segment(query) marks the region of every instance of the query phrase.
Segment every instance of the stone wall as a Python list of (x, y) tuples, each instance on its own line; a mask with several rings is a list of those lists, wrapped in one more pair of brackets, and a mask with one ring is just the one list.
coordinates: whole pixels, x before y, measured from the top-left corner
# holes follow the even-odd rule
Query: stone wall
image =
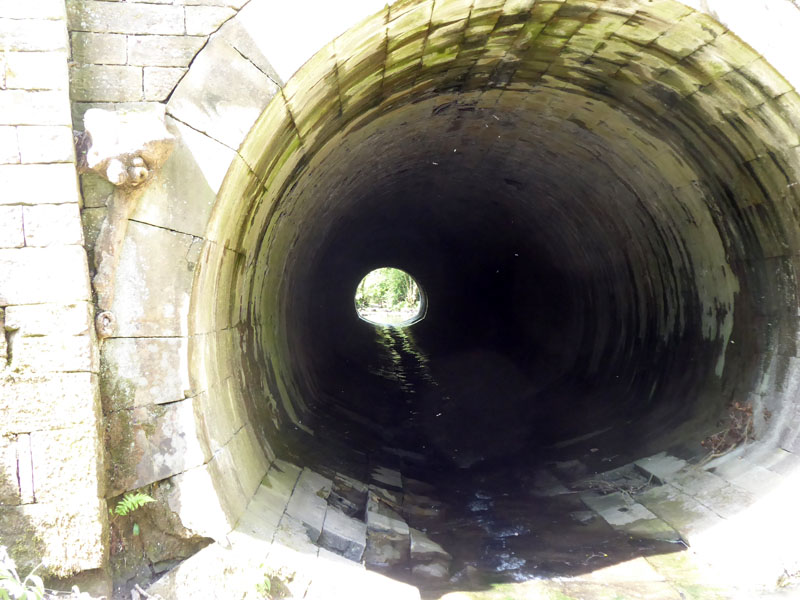
[(0, 529), (2, 540), (28, 569), (43, 560), (45, 569), (60, 576), (104, 566), (107, 552), (106, 512), (102, 486), (102, 453), (99, 439), (98, 352), (94, 333), (90, 283), (79, 213), (81, 204), (75, 166), (67, 69), (69, 52), (65, 7), (61, 0), (33, 2), (0, 1)]

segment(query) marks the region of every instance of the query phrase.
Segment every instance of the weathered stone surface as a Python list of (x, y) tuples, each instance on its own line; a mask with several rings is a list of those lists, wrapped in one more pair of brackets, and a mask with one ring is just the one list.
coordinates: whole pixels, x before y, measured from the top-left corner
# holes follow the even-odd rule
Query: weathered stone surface
[(7, 306), (5, 310), (5, 319), (6, 327), (18, 331), (21, 336), (79, 335), (90, 334), (92, 307), (87, 301), (70, 304), (40, 304), (17, 306)]
[(143, 74), (142, 67), (118, 65), (80, 65), (70, 68), (70, 84), (71, 96), (74, 101), (125, 102), (143, 100)]
[(21, 206), (0, 206), (0, 248), (19, 248), (25, 245)]
[(412, 566), (411, 571), (413, 576), (423, 579), (439, 581), (447, 580), (450, 576), (448, 565), (438, 562), (418, 564)]
[(19, 142), (19, 150), (22, 163), (44, 163), (73, 162), (75, 158), (75, 152), (71, 127), (59, 126), (22, 126), (17, 128), (17, 134)]
[(180, 473), (203, 464), (207, 458), (198, 438), (191, 399), (162, 406), (140, 407), (111, 414), (107, 418), (107, 429), (111, 434), (107, 440), (110, 455), (117, 464), (111, 465), (112, 480), (107, 495), (112, 496), (128, 490), (142, 487), (148, 484)]
[(0, 197), (0, 205), (7, 204), (20, 204), (24, 205), (78, 203), (77, 179), (74, 166), (70, 164), (49, 164), (47, 165), (0, 165), (0, 188), (5, 191)]
[(395, 490), (403, 490), (402, 478), (400, 472), (395, 470), (384, 467), (377, 467), (372, 470), (371, 476), (372, 480), (378, 484)]
[(316, 543), (322, 531), (326, 512), (328, 508), (326, 499), (332, 485), (332, 481), (305, 468), (301, 474), (286, 510), (286, 514), (303, 523), (312, 542)]
[[(17, 128), (9, 126), (0, 126), (0, 164), (18, 164), (20, 161), (20, 155), (17, 136)], [(0, 61), (0, 69), (2, 69), (2, 64)]]
[(322, 533), (319, 539), (319, 545), (330, 550), (338, 553), (352, 561), (360, 562), (366, 546), (366, 526), (364, 522), (351, 517), (332, 507), (327, 510)]
[(162, 6), (154, 4), (106, 2), (91, 0), (69, 0), (67, 4), (68, 26), (71, 31), (81, 31), (136, 34), (184, 34), (184, 15), (181, 7), (173, 6)]
[[(33, 470), (34, 492), (37, 502), (68, 506), (74, 503), (75, 494), (79, 490), (84, 497), (97, 498), (100, 494), (99, 474), (95, 457), (100, 455), (101, 449), (96, 427), (92, 423), (69, 428), (47, 431), (35, 431), (30, 434), (30, 442)], [(54, 460), (60, 456), (78, 457), (82, 460), (68, 461)], [(87, 462), (95, 462), (95, 469), (86, 469)]]
[[(190, 255), (195, 238), (165, 229), (132, 221), (128, 226), (127, 235), (121, 249), (115, 280), (115, 291), (113, 303), (110, 308), (118, 320), (117, 335), (124, 337), (180, 336), (186, 332), (186, 317), (188, 313), (194, 266)], [(143, 270), (140, 265), (150, 263), (149, 269)]]
[(598, 514), (610, 525), (616, 529), (623, 531), (631, 535), (646, 539), (652, 539), (664, 541), (677, 541), (681, 539), (680, 534), (669, 525), (641, 504), (631, 501), (619, 491), (608, 495), (583, 494), (580, 499), (590, 508)]
[(40, 302), (66, 303), (90, 299), (87, 265), (84, 250), (79, 246), (66, 246), (68, 247), (30, 248), (0, 250), (0, 305), (41, 303)]
[(112, 338), (106, 340), (102, 347), (102, 366), (104, 370), (102, 388), (104, 410), (117, 410), (152, 404), (172, 402), (183, 399), (185, 390), (189, 389), (188, 380), (182, 367), (186, 362), (186, 340), (171, 338)]
[(79, 244), (83, 244), (83, 234), (78, 206), (74, 204), (52, 205), (39, 204), (41, 205), (23, 207), (23, 216), (25, 227), (25, 243), (28, 247)]
[(186, 68), (158, 67), (144, 67), (144, 99), (150, 101), (161, 101), (166, 100), (169, 95), (186, 72)]
[[(191, 69), (171, 97), (168, 107), (168, 113), (197, 130), (204, 132), (233, 149), (238, 148), (255, 121), (278, 89), (275, 83), (224, 41), (214, 39), (196, 58)], [(225, 65), (224, 69), (218, 65)]]
[(70, 504), (33, 504), (17, 507), (0, 507), (0, 540), (32, 540), (30, 544), (12, 545), (11, 553), (21, 571), (28, 572), (41, 564), (39, 572), (50, 573), (59, 577), (65, 577), (80, 571), (103, 567), (107, 541), (107, 526), (105, 502), (97, 497), (95, 490), (75, 488)]
[(65, 15), (65, 10), (63, 1), (59, 0), (39, 0), (29, 3), (20, 3), (13, 0), (0, 0), (0, 14), (9, 19), (46, 19), (53, 20), (64, 19)]
[(36, 19), (21, 19), (5, 18), (4, 13), (0, 18), (0, 38), (3, 42), (3, 48), (7, 51), (22, 51), (26, 52), (64, 50), (68, 49), (67, 33), (63, 21)]
[(650, 511), (657, 515), (679, 533), (684, 540), (691, 544), (708, 529), (723, 522), (720, 517), (691, 497), (681, 492), (670, 484), (656, 487), (637, 495), (637, 500)]
[(195, 55), (205, 43), (205, 37), (152, 35), (142, 35), (127, 37), (127, 64), (154, 67), (186, 67)]
[(183, 526), (197, 535), (202, 535), (218, 540), (224, 540), (226, 535), (232, 530), (235, 518), (227, 513), (219, 498), (214, 483), (214, 479), (206, 465), (187, 471), (172, 478), (173, 488), (170, 492), (168, 500), (168, 507), (178, 515)]
[(93, 424), (97, 418), (95, 401), (99, 400), (97, 396), (97, 375), (90, 373), (53, 373), (44, 375), (35, 376), (28, 374), (24, 376), (7, 374), (0, 379), (0, 421), (6, 431), (19, 432), (54, 429), (82, 424)]
[(447, 564), (452, 560), (452, 556), (442, 548), (439, 544), (432, 540), (423, 532), (410, 527), (410, 558), (413, 563), (420, 563), (439, 562)]
[(71, 46), (73, 59), (78, 63), (89, 64), (105, 64), (110, 65), (139, 64), (128, 59), (127, 36), (120, 34), (77, 32), (72, 32), (71, 37)]
[(67, 90), (69, 83), (67, 68), (67, 51), (54, 51), (52, 52), (10, 52), (6, 54), (6, 88), (11, 89), (42, 90)]
[(648, 476), (652, 475), (657, 480), (662, 483), (670, 481), (680, 470), (686, 466), (686, 461), (679, 459), (664, 452), (656, 455), (638, 460), (634, 463), (637, 468), (641, 470)]
[(235, 14), (235, 10), (231, 8), (223, 6), (187, 6), (185, 10), (186, 12), (186, 33), (191, 36), (196, 35), (204, 36), (212, 33), (218, 29), (221, 25)]
[(71, 336), (67, 335), (37, 336), (31, 337), (19, 335), (15, 337), (13, 349), (12, 367), (26, 369), (33, 373), (60, 372), (98, 372), (99, 368), (98, 354), (96, 346), (90, 336), (86, 335)]
[(0, 88), (0, 125), (72, 125), (69, 98), (60, 91), (48, 91), (4, 90)]

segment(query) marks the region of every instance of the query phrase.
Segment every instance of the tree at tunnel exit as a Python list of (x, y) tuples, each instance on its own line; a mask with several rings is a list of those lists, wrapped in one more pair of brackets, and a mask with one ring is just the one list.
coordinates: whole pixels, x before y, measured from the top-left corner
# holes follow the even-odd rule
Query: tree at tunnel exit
[(402, 270), (390, 267), (384, 267), (374, 270), (367, 274), (358, 285), (355, 296), (355, 302), (359, 315), (374, 322), (392, 323), (406, 320), (413, 317), (419, 313), (421, 297), (418, 285), (411, 275)]

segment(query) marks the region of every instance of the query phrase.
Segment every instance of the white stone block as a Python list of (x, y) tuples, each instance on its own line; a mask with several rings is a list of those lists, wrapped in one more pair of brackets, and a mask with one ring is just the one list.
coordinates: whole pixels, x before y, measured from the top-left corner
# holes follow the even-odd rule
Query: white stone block
[(6, 86), (10, 89), (45, 90), (67, 90), (69, 85), (67, 65), (67, 52), (62, 50), (49, 52), (12, 52), (6, 53), (7, 66), (6, 77)]
[(88, 274), (88, 266), (84, 249), (79, 246), (67, 246), (46, 248), (0, 249), (0, 305), (43, 303), (51, 302), (66, 303), (90, 299), (91, 295)]
[(69, 95), (63, 90), (49, 91), (0, 90), (0, 125), (72, 125)]
[(220, 6), (188, 6), (185, 8), (186, 14), (186, 33), (189, 35), (209, 35), (214, 32), (226, 21), (236, 14), (236, 11), (228, 7)]
[[(17, 128), (10, 126), (0, 126), (0, 164), (16, 164), (20, 163), (20, 153), (18, 145)], [(2, 64), (0, 61), (0, 68), (2, 68)]]
[(17, 128), (17, 133), (19, 146), (20, 162), (25, 163), (44, 163), (75, 162), (75, 150), (73, 140), (72, 128), (65, 126), (22, 126)]
[(83, 244), (83, 236), (79, 210), (77, 204), (62, 204), (60, 205), (40, 205), (23, 207), (23, 215), (25, 230), (25, 245), (31, 247), (37, 247), (64, 245)]
[(19, 248), (25, 246), (22, 216), (22, 206), (0, 206), (0, 248)]
[(26, 165), (0, 165), (0, 205), (20, 204), (25, 205), (78, 203), (78, 184), (74, 164), (66, 164)]
[(166, 100), (187, 70), (186, 68), (160, 67), (144, 67), (144, 99), (150, 101), (161, 101)]

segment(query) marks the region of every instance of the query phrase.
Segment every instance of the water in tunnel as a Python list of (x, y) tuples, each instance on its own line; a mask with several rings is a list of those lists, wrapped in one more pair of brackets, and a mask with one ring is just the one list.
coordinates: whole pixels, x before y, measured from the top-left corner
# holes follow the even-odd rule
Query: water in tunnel
[[(321, 473), (367, 481), (380, 468), (397, 475), (391, 497), (375, 500), (387, 517), (427, 532), (449, 557), (446, 567), (419, 566), (374, 550), (371, 565), (435, 590), (485, 588), (487, 584), (579, 575), (639, 558), (672, 582), (677, 559), (663, 558), (704, 544), (703, 533), (756, 503), (759, 485), (742, 470), (741, 448), (763, 448), (765, 472), (797, 446), (793, 386), (797, 336), (798, 96), (756, 53), (713, 19), (676, 2), (607, 1), (551, 2), (398, 2), (321, 51), (274, 100), (239, 151), (247, 166), (228, 178), (211, 222), (212, 235), (195, 288), (220, 290), (195, 299), (194, 310), (210, 315), (195, 349), (209, 373), (216, 363), (234, 364), (232, 382), (265, 450)], [(411, 273), (426, 294), (425, 318), (409, 326), (381, 326), (358, 318), (353, 293), (365, 273), (387, 264)]]

